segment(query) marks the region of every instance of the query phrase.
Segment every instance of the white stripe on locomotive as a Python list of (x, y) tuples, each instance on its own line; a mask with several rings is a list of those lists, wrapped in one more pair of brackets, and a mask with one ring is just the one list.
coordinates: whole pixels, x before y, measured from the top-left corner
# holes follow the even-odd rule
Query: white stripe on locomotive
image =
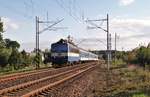
[(61, 56), (59, 57), (63, 56), (61, 57), (68, 56), (79, 57), (79, 53), (67, 52), (69, 53), (52, 53), (51, 56), (56, 57)]

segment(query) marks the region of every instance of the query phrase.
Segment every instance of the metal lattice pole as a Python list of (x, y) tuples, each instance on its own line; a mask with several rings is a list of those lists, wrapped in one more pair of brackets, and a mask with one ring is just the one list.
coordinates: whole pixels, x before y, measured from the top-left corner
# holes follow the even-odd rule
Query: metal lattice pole
[[(65, 19), (62, 19), (54, 22), (52, 21), (48, 21), (48, 18), (47, 21), (40, 21), (39, 17), (37, 15), (36, 18), (36, 56), (37, 60), (35, 60), (39, 62), (36, 62), (36, 68), (37, 70), (40, 66), (40, 51), (39, 47), (40, 49), (39, 44), (40, 41), (39, 40), (39, 35), (43, 32), (49, 30), (54, 30), (61, 29), (65, 29), (61, 27), (56, 27), (53, 29), (51, 29), (51, 28), (59, 23)], [(47, 25), (47, 27), (40, 31), (39, 29), (40, 23), (44, 23), (47, 24), (51, 23), (51, 25)]]

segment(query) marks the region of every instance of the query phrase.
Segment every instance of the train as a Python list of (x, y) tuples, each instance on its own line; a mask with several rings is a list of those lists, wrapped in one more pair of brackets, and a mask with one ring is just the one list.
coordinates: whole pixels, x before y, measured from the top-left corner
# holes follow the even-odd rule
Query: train
[(98, 61), (98, 55), (97, 55), (93, 53), (83, 49), (74, 44), (73, 42), (65, 39), (60, 39), (58, 42), (51, 44), (51, 60), (52, 64), (71, 64), (83, 62), (96, 61)]

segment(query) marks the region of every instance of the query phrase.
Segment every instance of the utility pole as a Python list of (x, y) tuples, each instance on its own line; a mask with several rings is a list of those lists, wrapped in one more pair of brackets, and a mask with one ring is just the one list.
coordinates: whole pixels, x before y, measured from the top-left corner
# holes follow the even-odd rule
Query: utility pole
[[(38, 62), (36, 64), (36, 68), (37, 70), (40, 66), (40, 55), (39, 42), (39, 35), (43, 32), (49, 30), (54, 30), (54, 31), (58, 29), (65, 29), (61, 27), (56, 28), (58, 27), (52, 27), (58, 24), (59, 23), (65, 19), (58, 20), (54, 22), (55, 21), (47, 21), (49, 20), (45, 21), (41, 21), (37, 15), (36, 18), (36, 55)], [(47, 27), (41, 30), (39, 28), (40, 24), (47, 24), (47, 26)], [(49, 24), (51, 23), (51, 25), (48, 25)]]
[(116, 42), (117, 34), (115, 32), (115, 57), (114, 62), (115, 60), (115, 66), (116, 64)]
[(40, 66), (39, 67), (40, 64), (40, 60), (39, 62), (40, 59), (39, 54), (40, 56), (39, 47), (39, 17), (36, 16), (36, 56), (38, 60), (38, 62), (36, 64), (36, 68), (37, 70)]
[(114, 43), (115, 47), (115, 54), (114, 58), (115, 64), (116, 66), (116, 60), (117, 48), (117, 39), (119, 39), (119, 35), (118, 37), (117, 33), (115, 33), (115, 45)]
[(110, 65), (110, 54), (109, 41), (110, 36), (109, 33), (109, 17), (107, 13), (107, 68), (109, 71)]
[[(88, 28), (95, 29), (96, 28), (97, 30), (97, 28), (102, 30), (106, 32), (107, 34), (107, 52), (106, 50), (107, 54), (107, 68), (109, 72), (110, 66), (111, 52), (111, 34), (109, 32), (109, 16), (107, 13), (107, 18), (103, 19), (93, 20), (89, 20), (85, 21), (87, 22), (93, 26), (95, 27), (90, 27)], [(106, 21), (107, 23), (107, 28), (105, 29), (101, 27), (95, 23), (92, 22), (96, 21), (94, 22), (99, 21), (103, 22)]]
[(123, 57), (124, 47), (122, 47), (122, 59), (123, 61)]
[[(111, 64), (111, 60), (113, 59), (111, 58), (111, 48), (112, 48), (111, 40), (113, 40), (111, 39), (111, 34), (109, 33), (109, 44), (108, 45), (109, 45), (109, 64)], [(109, 65), (109, 66), (111, 66)], [(110, 68), (110, 67), (109, 68)], [(108, 69), (109, 70), (109, 69)]]

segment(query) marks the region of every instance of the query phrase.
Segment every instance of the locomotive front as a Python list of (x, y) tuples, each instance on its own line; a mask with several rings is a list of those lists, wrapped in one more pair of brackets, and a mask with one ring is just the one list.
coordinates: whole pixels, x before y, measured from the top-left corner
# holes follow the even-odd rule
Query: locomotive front
[(67, 63), (68, 58), (67, 54), (68, 50), (68, 47), (67, 42), (63, 41), (65, 40), (60, 40), (60, 41), (51, 45), (51, 58), (52, 64), (62, 64)]

